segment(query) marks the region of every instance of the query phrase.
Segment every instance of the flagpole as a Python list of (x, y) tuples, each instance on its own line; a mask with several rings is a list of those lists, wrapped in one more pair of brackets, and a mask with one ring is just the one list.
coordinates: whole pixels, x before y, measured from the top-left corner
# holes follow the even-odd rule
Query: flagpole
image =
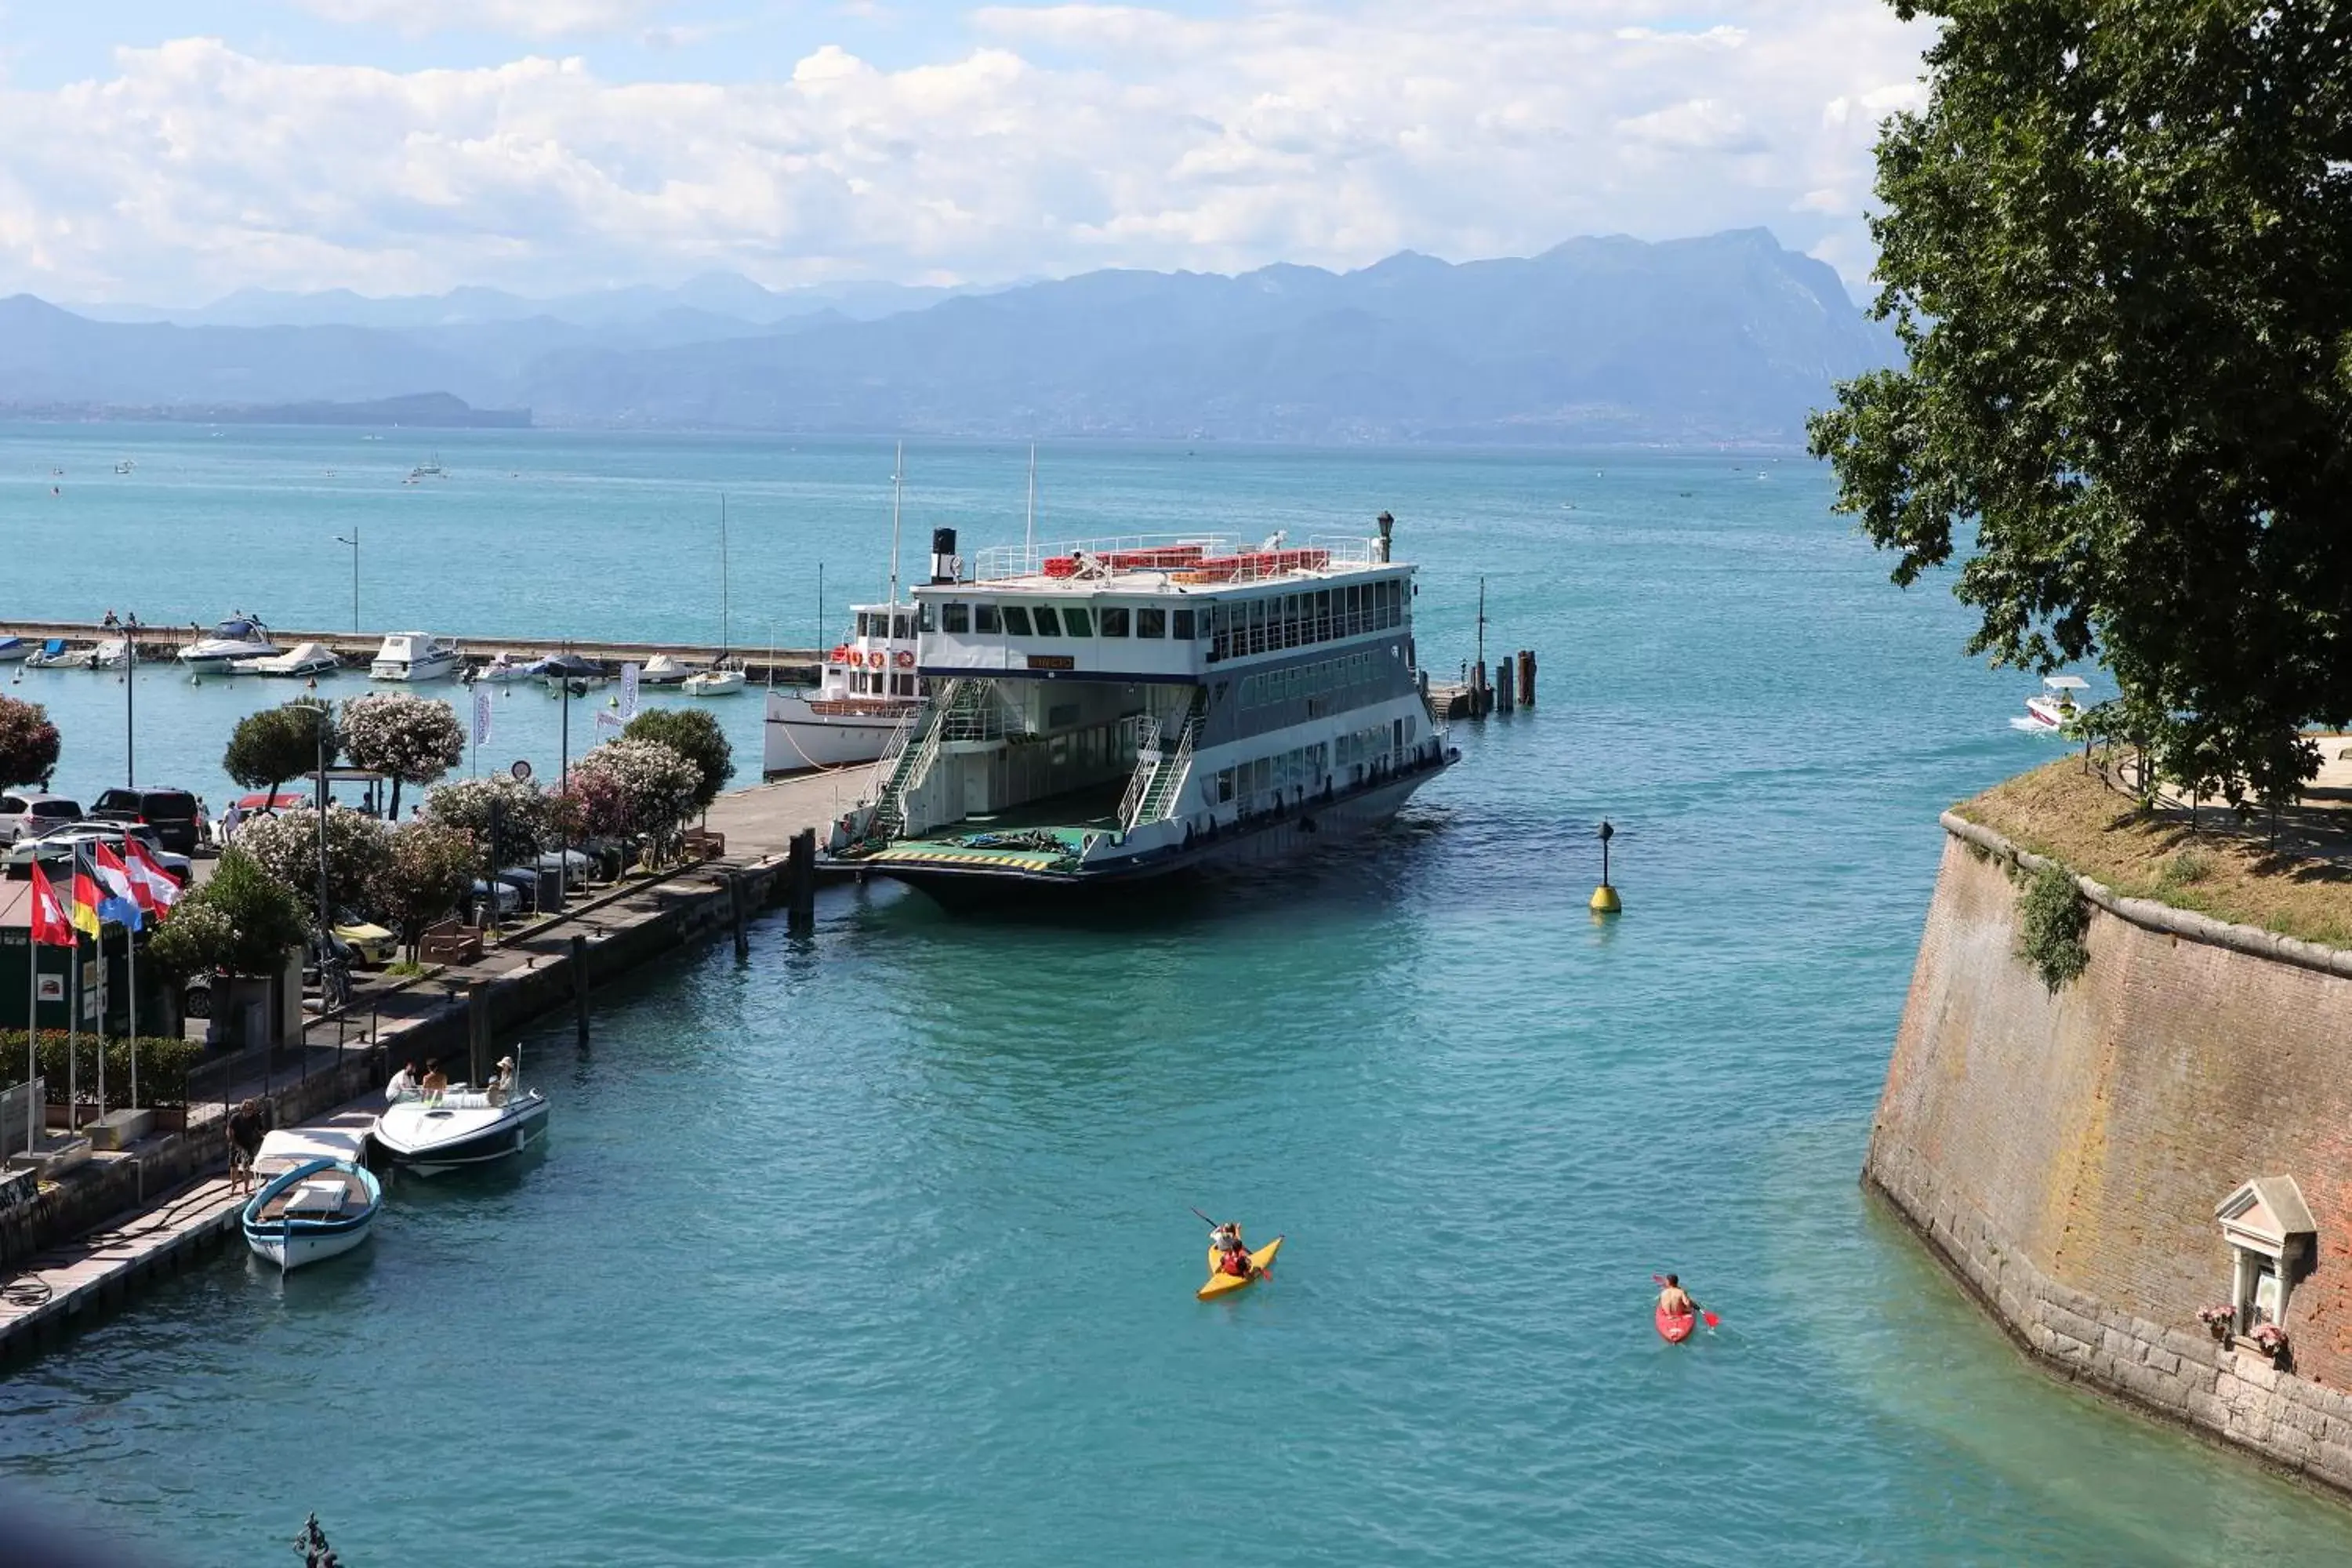
[[(137, 929), (126, 923), (126, 985), (129, 1007), (128, 1026), (128, 1045), (130, 1062), (130, 1107), (134, 1110), (140, 1106), (138, 1089), (138, 1023), (135, 958)], [(134, 889), (133, 900), (135, 905), (136, 893)]]
[(71, 957), (71, 973), (69, 982), (68, 1052), (68, 1096), (69, 1135), (78, 1130), (78, 1032), (80, 994), (81, 960), (79, 951), (80, 931), (75, 926)]
[(46, 1091), (34, 1093), (33, 1085), (37, 1073), (37, 963), (40, 943), (33, 940), (33, 925), (27, 921), (28, 1010), (27, 1018), (28, 1064), (26, 1082), (28, 1099), (27, 1116), (27, 1155), (34, 1153), (39, 1145), (37, 1116), (41, 1104), (46, 1099)]

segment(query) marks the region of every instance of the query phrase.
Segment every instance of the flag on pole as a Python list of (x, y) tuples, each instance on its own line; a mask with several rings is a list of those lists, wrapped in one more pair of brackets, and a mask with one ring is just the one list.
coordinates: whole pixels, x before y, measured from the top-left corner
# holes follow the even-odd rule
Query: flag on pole
[(473, 742), (477, 747), (488, 743), (492, 736), (492, 712), (491, 692), (488, 685), (477, 685), (474, 696)]
[(96, 882), (84, 867), (80, 852), (77, 849), (74, 856), (71, 887), (72, 902), (69, 918), (72, 926), (94, 938), (99, 936), (100, 929), (99, 908), (102, 897)]
[(633, 719), (637, 711), (640, 682), (640, 667), (636, 662), (631, 661), (623, 663), (621, 669), (621, 715), (624, 720)]
[(157, 863), (140, 841), (134, 838), (125, 838), (125, 860), (134, 899), (145, 915), (160, 920), (178, 901), (183, 890), (180, 883)]
[[(95, 873), (100, 892), (99, 913), (102, 920), (111, 921), (135, 931), (143, 926), (143, 910), (126, 864), (102, 841), (92, 845)], [(126, 844), (135, 841), (126, 837)]]
[(601, 730), (606, 728), (620, 731), (624, 726), (624, 721), (620, 715), (609, 709), (599, 709), (594, 715), (596, 727)]
[(30, 931), (32, 942), (40, 944), (72, 947), (77, 942), (74, 927), (38, 862), (35, 860), (32, 865)]

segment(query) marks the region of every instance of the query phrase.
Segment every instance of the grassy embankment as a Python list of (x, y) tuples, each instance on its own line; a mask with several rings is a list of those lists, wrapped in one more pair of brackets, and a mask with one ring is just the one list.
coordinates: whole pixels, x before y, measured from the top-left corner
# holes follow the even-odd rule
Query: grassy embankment
[(2016, 777), (1954, 807), (1956, 814), (2120, 893), (2326, 945), (2352, 949), (2352, 809), (2309, 802), (2281, 813), (2274, 838), (2267, 814), (2241, 821), (2224, 807), (2208, 805), (2192, 818), (2186, 805), (2168, 802), (2143, 813), (2130, 795), (2085, 765), (2078, 753)]

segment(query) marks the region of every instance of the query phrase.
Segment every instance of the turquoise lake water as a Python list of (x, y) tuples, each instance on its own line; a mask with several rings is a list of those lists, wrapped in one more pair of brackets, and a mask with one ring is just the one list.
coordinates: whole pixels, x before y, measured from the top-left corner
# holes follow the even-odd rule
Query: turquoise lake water
[[(499, 1179), (399, 1184), (369, 1249), (283, 1281), (229, 1254), (0, 1382), (0, 1475), (190, 1564), (270, 1563), (314, 1508), (350, 1564), (1141, 1562), (2336, 1563), (2352, 1552), (2352, 1514), (2033, 1372), (1855, 1181), (1939, 852), (1938, 808), (2051, 752), (2008, 725), (2032, 682), (1962, 658), (1967, 616), (1941, 588), (1898, 594), (1797, 458), (1073, 447), (1043, 454), (1045, 532), (1348, 531), (1385, 506), (1423, 573), (1420, 647), (1441, 671), (1465, 658), (1482, 573), (1496, 649), (1533, 646), (1544, 661), (1538, 710), (1454, 731), (1466, 755), (1384, 837), (1277, 873), (1166, 890), (1112, 918), (956, 919), (887, 884), (827, 891), (812, 937), (762, 925), (745, 964), (724, 943), (603, 992), (588, 1052), (557, 1024), (525, 1039), (525, 1067), (556, 1101), (548, 1152)], [(887, 447), (504, 434), (439, 439), (447, 481), (401, 487), (427, 446), (320, 434), (16, 427), (0, 433), (0, 553), (20, 563), (0, 614), (349, 619), (348, 557), (320, 540), (361, 522), (368, 624), (673, 637), (716, 631), (716, 494), (729, 491), (737, 611), (805, 643), (820, 557), (835, 609), (876, 589), (887, 546)], [(908, 562), (941, 521), (976, 546), (1018, 538), (1024, 452), (968, 446), (909, 452)], [(139, 689), (141, 773), (208, 783), (240, 688), (160, 671)], [(64, 784), (120, 766), (120, 685), (27, 676), (68, 728)], [(1204, 1306), (1197, 1206), (1288, 1239), (1272, 1284)], [(1649, 1329), (1650, 1273), (1670, 1268), (1724, 1319), (1720, 1332), (1670, 1350)], [(1584, 914), (1605, 813), (1628, 912), (1606, 927)], [(522, 696), (513, 733), (533, 748), (551, 703)], [(756, 700), (730, 721), (752, 744)]]

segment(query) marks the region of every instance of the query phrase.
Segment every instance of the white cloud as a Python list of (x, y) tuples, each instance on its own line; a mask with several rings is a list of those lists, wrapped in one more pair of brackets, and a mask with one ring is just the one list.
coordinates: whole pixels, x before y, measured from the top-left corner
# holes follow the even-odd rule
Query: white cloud
[(292, 0), (300, 9), (338, 23), (387, 26), (412, 37), (448, 31), (469, 31), (539, 39), (625, 31), (668, 5), (671, 0)]
[[(1858, 211), (1820, 194), (1867, 189), (1874, 120), (1912, 93), (1925, 28), (1899, 25), (1879, 0), (1757, 0), (1663, 36), (1629, 24), (1679, 21), (1661, 1), (1464, 0), (1441, 9), (1387, 0), (1271, 0), (1231, 16), (1200, 19), (1145, 6), (1069, 5), (974, 12), (978, 47), (891, 69), (824, 44), (758, 82), (611, 82), (577, 59), (526, 57), (495, 68), (406, 71), (264, 60), (206, 38), (121, 51), (110, 76), (48, 90), (0, 90), (0, 286), (58, 297), (189, 300), (247, 284), (406, 291), (486, 281), (535, 292), (729, 267), (777, 285), (836, 277), (1002, 279), (1113, 266), (1234, 269), (1281, 259), (1353, 267), (1405, 247), (1456, 257), (1528, 252), (1579, 233), (1627, 232), (1659, 237), (1766, 222), (1854, 275), (1868, 265)], [(538, 0), (536, 15), (641, 21), (651, 7), (625, 0)], [(520, 15), (522, 0), (469, 0), (468, 16)], [(439, 0), (403, 0), (403, 9), (439, 18), (458, 14)], [(309, 0), (356, 13), (378, 0)]]

